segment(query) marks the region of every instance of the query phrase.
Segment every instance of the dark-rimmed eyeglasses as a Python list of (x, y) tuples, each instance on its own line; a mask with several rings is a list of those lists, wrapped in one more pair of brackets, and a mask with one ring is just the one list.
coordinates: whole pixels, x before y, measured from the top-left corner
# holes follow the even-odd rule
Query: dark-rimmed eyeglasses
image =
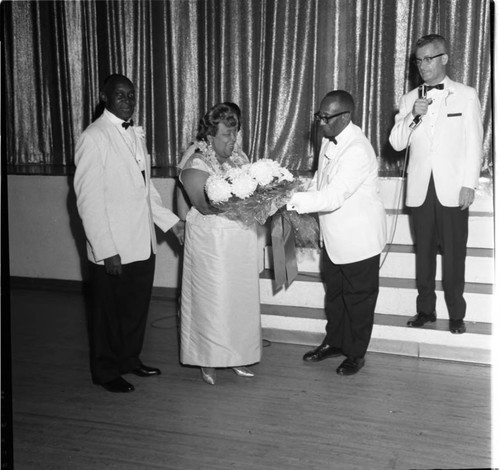
[(345, 111), (341, 112), (331, 115), (321, 115), (319, 111), (314, 114), (314, 116), (315, 120), (321, 123), (326, 124), (332, 119), (341, 115), (346, 114), (351, 112), (349, 111)]
[(441, 56), (445, 55), (447, 53), (441, 53), (434, 56), (427, 56), (421, 59), (419, 58), (415, 58), (414, 61), (415, 65), (420, 66), (423, 62), (425, 65), (429, 65), (432, 61), (434, 59)]

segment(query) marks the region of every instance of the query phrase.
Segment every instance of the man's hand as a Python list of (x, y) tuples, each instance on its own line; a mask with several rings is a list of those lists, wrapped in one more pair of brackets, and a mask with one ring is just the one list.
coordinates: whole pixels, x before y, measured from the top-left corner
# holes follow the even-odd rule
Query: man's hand
[(420, 98), (415, 101), (412, 111), (412, 115), (415, 117), (419, 115), (422, 116), (426, 114), (427, 114), (429, 104), (429, 100), (425, 98)]
[(475, 193), (474, 189), (466, 187), (462, 187), (459, 194), (459, 205), (462, 211), (468, 208), (473, 202), (475, 197)]
[(183, 220), (179, 220), (171, 229), (171, 230), (178, 240), (181, 246), (184, 244), (185, 228), (185, 223)]
[(120, 276), (122, 272), (121, 256), (118, 254), (111, 257), (104, 259), (104, 264), (106, 273), (109, 275), (116, 276)]

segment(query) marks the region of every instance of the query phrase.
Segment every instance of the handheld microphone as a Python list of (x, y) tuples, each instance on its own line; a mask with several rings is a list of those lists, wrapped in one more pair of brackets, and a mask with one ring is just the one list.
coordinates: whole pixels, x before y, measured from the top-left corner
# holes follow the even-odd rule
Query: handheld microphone
[[(411, 123), (409, 127), (413, 130), (417, 128), (420, 124), (422, 120), (422, 116), (420, 115), (416, 115)], [(419, 99), (426, 98), (427, 95), (425, 85), (420, 85), (418, 91), (418, 97)]]

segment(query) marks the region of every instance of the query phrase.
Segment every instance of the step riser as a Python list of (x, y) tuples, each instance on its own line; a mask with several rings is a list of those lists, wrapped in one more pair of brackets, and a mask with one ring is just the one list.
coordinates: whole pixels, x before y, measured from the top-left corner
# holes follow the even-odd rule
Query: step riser
[[(492, 249), (494, 246), (494, 222), (493, 217), (487, 217), (469, 216), (469, 232), (467, 246), (477, 248), (488, 248)], [(409, 219), (409, 215), (405, 214), (399, 214), (396, 222), (394, 220), (396, 216), (393, 214), (388, 214), (387, 218), (388, 242), (391, 242), (392, 235), (394, 230), (394, 222), (396, 226), (392, 243), (406, 245), (413, 245), (413, 239), (411, 233)]]
[[(480, 294), (474, 292), (485, 292), (494, 284), (494, 257), (485, 257), (482, 250), (470, 250), (466, 259), (466, 282), (476, 284), (468, 286), (473, 292), (466, 292), (468, 332), (463, 335), (452, 335), (444, 325), (438, 322), (430, 328), (417, 329), (405, 327), (406, 319), (415, 314), (416, 292), (414, 285), (415, 263), (409, 213), (404, 207), (404, 195), (400, 193), (406, 182), (400, 178), (380, 178), (381, 193), (387, 213), (388, 242), (399, 246), (389, 253), (381, 269), (382, 283), (376, 309), (377, 315), (368, 351), (404, 355), (425, 358), (458, 361), (491, 365), (492, 338), (490, 329), (493, 315), (493, 295), (485, 293)], [(267, 279), (269, 272), (264, 273), (260, 281), (261, 301), (264, 306), (261, 318), (264, 338), (273, 341), (315, 346), (321, 343), (325, 335), (324, 300), (324, 287), (317, 275), (320, 271), (319, 254), (313, 250), (303, 250), (298, 253), (299, 272), (312, 273), (310, 277), (303, 276), (289, 287), (275, 294), (273, 290), (273, 280)], [(470, 211), (468, 248), (494, 248), (494, 230), (492, 185), (491, 180), (482, 178)], [(448, 315), (442, 291), (437, 291), (437, 314), (439, 319), (448, 320)], [(260, 262), (265, 269), (272, 269), (272, 260), (268, 246)], [(438, 255), (436, 281), (442, 281), (441, 260)], [(330, 359), (334, 371), (342, 358)], [(318, 309), (301, 311), (302, 307)]]
[[(414, 279), (416, 270), (415, 265), (416, 262), (414, 253), (399, 253), (389, 252), (380, 271), (380, 275), (384, 277), (394, 277), (399, 278)], [(492, 284), (494, 281), (494, 259), (487, 257), (470, 257), (466, 257), (465, 282), (474, 283), (479, 283)], [(437, 261), (436, 280), (442, 281), (442, 258), (439, 254), (436, 258)], [(381, 259), (383, 259), (386, 253), (383, 253)]]
[[(492, 184), (490, 179), (486, 178), (481, 178), (479, 188), (476, 192), (475, 199), (470, 209), (468, 247), (494, 248), (494, 230)], [(393, 211), (398, 210), (398, 211), (405, 210), (406, 213), (399, 213), (397, 217), (396, 231), (394, 239), (391, 243), (413, 245), (413, 241), (411, 237), (408, 210), (404, 206), (404, 194), (402, 200), (400, 197), (401, 186), (405, 184), (401, 178), (379, 178), (380, 184), (380, 191), (386, 211), (388, 211), (387, 222), (389, 243), (393, 232), (395, 215)]]
[[(380, 193), (382, 197), (385, 209), (395, 209), (404, 207), (405, 194), (403, 190), (403, 197), (401, 197), (401, 188), (404, 187), (405, 182), (402, 178), (386, 177), (379, 178), (380, 186)], [(493, 213), (494, 209), (493, 204), (493, 184), (491, 179), (481, 177), (479, 183), (479, 187), (476, 191), (475, 198), (470, 210), (474, 212)]]
[[(414, 253), (389, 252), (380, 271), (381, 277), (391, 277), (407, 279), (415, 279), (415, 257)], [(489, 257), (469, 256), (466, 259), (466, 282), (493, 284), (494, 280), (494, 259)], [(297, 251), (297, 262), (299, 272), (317, 273), (321, 273), (321, 266), (320, 255), (318, 251), (309, 249)], [(265, 269), (273, 269), (272, 252), (270, 247), (266, 247), (265, 254)], [(441, 256), (437, 255), (437, 267), (436, 280), (441, 281), (442, 277), (441, 267), (442, 261)], [(382, 253), (381, 261), (384, 259), (385, 253)]]
[[(368, 350), (370, 352), (378, 352), (434, 359), (448, 360), (484, 364), (491, 364), (491, 340), (481, 335), (467, 333), (463, 335), (453, 335), (448, 332), (374, 325), (372, 336)], [(324, 339), (326, 321), (312, 319), (292, 318), (269, 315), (262, 315), (263, 337), (270, 341), (316, 346)], [(341, 358), (330, 360), (340, 362)]]
[[(273, 305), (284, 305), (315, 308), (324, 308), (324, 298), (325, 292), (323, 283), (317, 282), (310, 282), (294, 281), (291, 286), (276, 293), (273, 292), (273, 281), (269, 279), (260, 279), (260, 293), (261, 303)], [(415, 315), (416, 292), (414, 289), (405, 289), (385, 287), (381, 286), (376, 308), (376, 313), (408, 316)], [(464, 297), (467, 303), (467, 312), (466, 319), (470, 321), (492, 323), (492, 308), (493, 296), (487, 294), (465, 293)], [(437, 302), (436, 309), (438, 318), (449, 319), (443, 292), (437, 291)]]
[[(494, 220), (492, 216), (489, 217), (469, 216), (469, 230), (467, 246), (470, 248), (486, 248), (493, 249), (494, 245)], [(410, 218), (408, 214), (401, 214), (397, 215), (397, 221), (395, 214), (387, 214), (387, 243), (413, 246), (414, 244), (409, 222)]]

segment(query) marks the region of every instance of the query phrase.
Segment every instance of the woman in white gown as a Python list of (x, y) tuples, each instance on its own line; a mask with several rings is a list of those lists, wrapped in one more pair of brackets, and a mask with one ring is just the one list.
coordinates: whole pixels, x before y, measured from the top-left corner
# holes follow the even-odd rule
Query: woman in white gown
[(238, 376), (251, 377), (255, 375), (246, 366), (260, 361), (262, 352), (259, 285), (257, 232), (255, 226), (248, 228), (239, 223), (226, 218), (209, 204), (205, 192), (205, 183), (210, 175), (223, 174), (227, 169), (247, 164), (249, 160), (236, 144), (240, 124), (238, 107), (231, 103), (218, 103), (201, 119), (194, 152), (181, 160), (180, 180), (190, 200), (191, 208), (186, 217), (181, 305), (181, 340), (180, 359), (182, 364), (200, 366), (204, 382), (215, 385), (216, 377), (215, 368), (232, 368)]

